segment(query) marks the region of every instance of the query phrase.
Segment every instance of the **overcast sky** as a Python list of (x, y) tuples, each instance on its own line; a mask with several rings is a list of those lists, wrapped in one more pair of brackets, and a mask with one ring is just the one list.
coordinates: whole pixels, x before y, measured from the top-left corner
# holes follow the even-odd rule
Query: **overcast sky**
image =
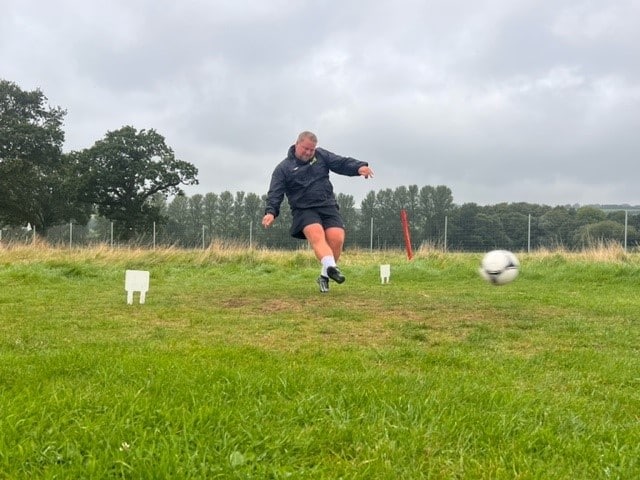
[(357, 203), (370, 191), (413, 185), (446, 185), (452, 190), (455, 203), (529, 202), (550, 205), (602, 203), (640, 204), (640, 0), (179, 0), (0, 0), (0, 77), (28, 90), (41, 89), (51, 105), (67, 109), (65, 151), (88, 149), (107, 133), (126, 125), (160, 132), (179, 158), (198, 167), (200, 186), (184, 188), (187, 195), (224, 191), (266, 194), (271, 173), (301, 130), (312, 130), (319, 136), (319, 145), (336, 153), (368, 161), (377, 175), (371, 180), (333, 176), (336, 191), (354, 196)]

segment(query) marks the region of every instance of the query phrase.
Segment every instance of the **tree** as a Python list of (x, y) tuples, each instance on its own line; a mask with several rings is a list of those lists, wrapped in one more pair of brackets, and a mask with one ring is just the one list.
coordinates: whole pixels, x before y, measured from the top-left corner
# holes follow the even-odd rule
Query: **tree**
[(474, 240), (469, 246), (475, 250), (479, 249), (484, 250), (488, 250), (502, 248), (509, 248), (509, 239), (504, 231), (504, 227), (500, 219), (497, 215), (490, 214), (483, 211), (477, 215), (471, 235)]
[(264, 208), (261, 198), (256, 193), (248, 193), (245, 198), (243, 207), (244, 211), (244, 216), (248, 219), (253, 237), (251, 247), (256, 243), (256, 240), (261, 240), (264, 230), (261, 225), (261, 220), (263, 216)]
[[(598, 246), (609, 242), (622, 243), (625, 231), (624, 226), (612, 220), (605, 220), (595, 223), (590, 223), (582, 226), (575, 232), (575, 241), (578, 246), (583, 247), (589, 247)], [(637, 237), (637, 230), (633, 227), (629, 227), (627, 232), (629, 243), (634, 243)]]
[(178, 239), (177, 242), (180, 246), (188, 246), (190, 238), (189, 226), (190, 216), (190, 199), (185, 196), (176, 196), (169, 204), (167, 208), (167, 223), (165, 229), (168, 235), (175, 239)]
[(239, 239), (248, 238), (247, 234), (249, 230), (251, 220), (249, 216), (248, 218), (244, 207), (245, 203), (245, 191), (239, 191), (235, 194), (232, 211), (233, 224), (232, 222), (230, 233), (234, 238)]
[[(382, 189), (376, 195), (376, 201), (377, 205), (376, 214), (374, 217), (375, 229), (377, 235), (378, 247), (385, 248), (397, 247), (403, 244), (403, 237), (400, 219), (400, 203), (396, 200), (394, 191), (390, 189)], [(406, 191), (406, 189), (399, 195)]]
[(467, 249), (472, 250), (477, 249), (479, 244), (483, 244), (482, 239), (476, 237), (477, 218), (481, 212), (481, 207), (474, 203), (466, 203), (461, 206), (452, 212), (449, 230), (449, 239), (448, 243), (455, 249), (459, 249), (463, 250)]
[(189, 198), (188, 218), (188, 222), (189, 230), (191, 231), (200, 233), (200, 231), (204, 223), (204, 198), (202, 194), (196, 194)]
[(218, 200), (217, 217), (215, 227), (214, 225), (213, 237), (220, 239), (221, 238), (227, 239), (232, 238), (231, 229), (234, 217), (233, 207), (234, 203), (234, 195), (229, 191), (224, 191), (219, 196)]
[(585, 206), (577, 209), (576, 214), (576, 226), (581, 226), (598, 223), (604, 221), (606, 218), (606, 213), (600, 209), (590, 206)]
[(529, 240), (528, 236), (529, 230), (529, 216), (510, 210), (499, 216), (500, 220), (502, 224), (504, 233), (508, 237), (508, 241), (499, 247), (511, 250), (525, 250), (529, 245)]
[(345, 242), (347, 246), (352, 246), (356, 245), (356, 233), (358, 226), (358, 214), (355, 208), (355, 201), (352, 195), (337, 193), (336, 199), (339, 206), (341, 215), (343, 219), (347, 233)]
[(172, 149), (166, 145), (164, 137), (152, 129), (138, 131), (129, 125), (107, 133), (104, 138), (82, 153), (87, 169), (85, 189), (85, 200), (96, 205), (99, 213), (115, 222), (114, 226), (121, 238), (130, 238), (137, 233), (147, 231), (153, 222), (163, 221), (160, 209), (150, 201), (155, 194), (161, 193), (165, 198), (169, 195), (184, 195), (180, 185), (194, 185), (199, 183), (196, 178), (198, 171), (194, 165), (176, 158)]
[(163, 232), (167, 238), (164, 243), (171, 244), (175, 243), (180, 246), (192, 248), (197, 247), (201, 247), (203, 242), (203, 226), (204, 204), (202, 195), (197, 194), (190, 197), (180, 195), (173, 198), (166, 208), (166, 223), (163, 228)]
[(541, 231), (542, 236), (541, 243), (554, 247), (573, 248), (573, 235), (576, 229), (575, 210), (571, 208), (566, 208), (558, 205), (541, 216), (538, 223)]
[(378, 208), (377, 200), (375, 191), (370, 190), (360, 204), (360, 208), (358, 217), (356, 233), (354, 239), (358, 245), (369, 247), (372, 241), (372, 223), (377, 221), (375, 218), (377, 214)]
[(219, 198), (217, 194), (211, 192), (204, 195), (204, 211), (203, 213), (204, 217), (203, 219), (205, 227), (210, 236), (214, 228), (216, 222)]
[(29, 92), (24, 91), (14, 83), (0, 79), (0, 221), (15, 226), (31, 223), (41, 232), (58, 223), (72, 220), (87, 223), (91, 207), (78, 201), (77, 165), (73, 156), (62, 156), (64, 134), (62, 127), (65, 111), (59, 107), (50, 107), (44, 94), (39, 89)]
[(450, 189), (442, 184), (436, 187), (430, 186), (425, 186), (421, 188), (418, 195), (419, 209), (419, 215), (418, 219), (419, 231), (423, 237), (423, 241), (428, 241), (434, 243), (444, 242), (445, 219), (453, 210), (453, 197)]

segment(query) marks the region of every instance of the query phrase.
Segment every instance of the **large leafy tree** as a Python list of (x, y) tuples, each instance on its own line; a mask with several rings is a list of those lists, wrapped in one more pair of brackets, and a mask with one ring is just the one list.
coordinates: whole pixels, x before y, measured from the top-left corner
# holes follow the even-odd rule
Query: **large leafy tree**
[(128, 125), (118, 130), (109, 132), (92, 147), (82, 152), (87, 172), (85, 179), (85, 201), (95, 204), (99, 214), (113, 221), (115, 230), (121, 238), (130, 238), (137, 234), (148, 231), (153, 222), (163, 222), (162, 212), (152, 197), (161, 193), (165, 198), (170, 195), (184, 195), (181, 185), (197, 185), (197, 167), (187, 162), (176, 159), (173, 151), (166, 143), (164, 137), (152, 129), (139, 131)]
[(552, 247), (573, 248), (573, 237), (577, 227), (576, 220), (576, 209), (557, 206), (540, 216), (538, 222), (541, 232), (541, 239), (540, 243)]
[(437, 244), (444, 241), (445, 218), (449, 216), (454, 209), (453, 198), (451, 190), (442, 184), (436, 187), (430, 186), (425, 186), (420, 189), (418, 199), (419, 204), (417, 208), (419, 213), (418, 220), (420, 223), (420, 230), (425, 239), (434, 244)]
[(64, 135), (62, 128), (63, 120), (66, 113), (63, 109), (48, 106), (46, 97), (40, 90), (24, 91), (15, 83), (0, 79), (0, 222), (15, 226), (30, 223), (40, 231), (63, 221), (75, 220), (82, 223), (87, 222), (90, 206), (77, 203), (78, 183), (73, 159), (62, 154)]
[[(587, 224), (580, 226), (574, 234), (574, 241), (576, 246), (581, 247), (592, 247), (600, 245), (605, 245), (609, 242), (614, 242), (620, 244), (624, 240), (625, 230), (624, 225), (612, 220), (603, 220), (599, 222)], [(629, 227), (627, 233), (629, 240), (633, 243), (637, 237), (637, 230), (633, 227)]]

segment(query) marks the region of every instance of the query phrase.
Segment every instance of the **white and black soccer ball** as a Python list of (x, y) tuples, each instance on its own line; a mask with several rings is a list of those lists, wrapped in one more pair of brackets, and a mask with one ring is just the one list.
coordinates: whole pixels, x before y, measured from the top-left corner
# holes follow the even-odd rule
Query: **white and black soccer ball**
[(494, 250), (485, 254), (482, 260), (479, 270), (481, 277), (490, 283), (496, 285), (503, 285), (512, 282), (518, 276), (520, 264), (517, 258), (512, 252), (505, 250)]

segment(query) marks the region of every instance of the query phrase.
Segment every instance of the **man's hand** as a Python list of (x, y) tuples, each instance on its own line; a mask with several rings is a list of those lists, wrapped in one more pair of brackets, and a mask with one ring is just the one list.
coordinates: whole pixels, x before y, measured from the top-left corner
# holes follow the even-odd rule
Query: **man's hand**
[(367, 179), (368, 178), (373, 178), (374, 174), (373, 170), (368, 166), (363, 166), (358, 169), (358, 174), (363, 177)]
[(262, 225), (266, 228), (270, 226), (274, 221), (275, 220), (275, 216), (273, 214), (269, 213), (267, 214), (265, 214), (262, 220)]

